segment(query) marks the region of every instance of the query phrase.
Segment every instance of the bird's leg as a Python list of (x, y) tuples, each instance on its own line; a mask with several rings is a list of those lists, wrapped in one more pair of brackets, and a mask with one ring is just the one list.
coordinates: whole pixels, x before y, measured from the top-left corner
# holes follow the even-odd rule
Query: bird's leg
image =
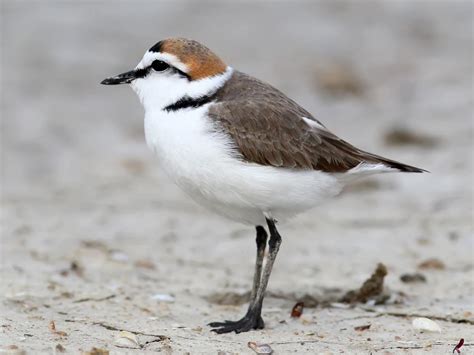
[[(267, 223), (270, 231), (269, 250), (269, 254), (262, 273), (263, 254), (265, 249), (259, 242), (259, 229), (257, 226), (257, 258), (253, 289), (251, 295), (251, 301), (247, 313), (241, 320), (234, 322), (230, 321), (211, 323), (210, 326), (216, 328), (212, 330), (220, 334), (235, 331), (236, 333), (245, 332), (254, 329), (263, 329), (264, 323), (261, 314), (262, 306), (265, 293), (275, 259), (281, 243), (281, 237), (276, 228), (274, 220), (267, 218)], [(265, 238), (261, 237), (260, 241), (267, 240), (265, 232)], [(264, 231), (263, 227), (260, 229)]]
[(220, 333), (224, 333), (234, 331), (238, 333), (252, 329), (261, 329), (265, 326), (260, 315), (256, 318), (252, 314), (255, 307), (255, 302), (259, 287), (261, 278), (264, 255), (267, 241), (267, 233), (263, 226), (256, 226), (256, 239), (257, 251), (254, 276), (252, 289), (250, 297), (250, 302), (248, 310), (245, 316), (240, 321), (234, 321), (214, 322), (209, 324), (209, 326), (214, 327), (213, 331)]
[(273, 266), (281, 244), (282, 239), (276, 227), (274, 219), (266, 218), (266, 219), (270, 233), (269, 248), (269, 254), (263, 270), (262, 276), (254, 304), (254, 312), (260, 315), (266, 290)]
[(260, 283), (262, 271), (264, 256), (267, 240), (267, 233), (264, 228), (265, 227), (260, 226), (256, 226), (256, 239), (257, 251), (255, 269), (252, 289), (250, 297), (250, 307), (254, 303)]

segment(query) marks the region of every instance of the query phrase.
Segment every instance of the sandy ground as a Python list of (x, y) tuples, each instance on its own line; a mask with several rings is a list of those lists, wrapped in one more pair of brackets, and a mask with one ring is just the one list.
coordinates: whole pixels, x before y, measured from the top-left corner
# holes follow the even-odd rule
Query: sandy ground
[[(84, 2), (35, 2), (1, 1), (2, 63), (2, 121), (1, 346), (15, 345), (31, 354), (60, 352), (59, 343), (70, 354), (96, 347), (120, 353), (252, 354), (248, 341), (270, 344), (276, 354), (401, 353), (450, 353), (461, 337), (466, 339), (462, 354), (473, 353), (474, 315), (473, 168), (472, 3), (468, 2), (268, 2)], [(233, 66), (271, 82), (305, 106), (336, 133), (363, 148), (430, 170), (432, 174), (379, 176), (354, 185), (335, 200), (280, 227), (284, 240), (271, 280), (263, 314), (267, 329), (243, 334), (215, 335), (208, 330), (207, 322), (240, 318), (246, 309), (244, 295), (251, 283), (255, 251), (253, 229), (220, 219), (193, 203), (168, 180), (144, 144), (141, 107), (130, 89), (98, 86), (102, 78), (130, 69), (153, 43), (170, 35), (190, 36), (209, 45)], [(380, 261), (386, 265), (385, 292), (391, 296), (383, 305), (363, 304), (343, 308), (335, 301), (348, 290), (358, 288)], [(438, 322), (441, 333), (420, 332), (410, 324), (415, 316), (426, 316)], [(119, 348), (116, 339), (124, 329), (137, 335), (140, 349)], [(289, 318), (294, 302), (305, 298), (306, 306), (300, 319)], [(427, 282), (403, 283), (400, 275), (421, 272)], [(434, 257), (440, 268), (419, 269), (419, 264)], [(359, 331), (353, 328), (370, 324), (370, 329)], [(56, 333), (48, 328), (54, 320)]]

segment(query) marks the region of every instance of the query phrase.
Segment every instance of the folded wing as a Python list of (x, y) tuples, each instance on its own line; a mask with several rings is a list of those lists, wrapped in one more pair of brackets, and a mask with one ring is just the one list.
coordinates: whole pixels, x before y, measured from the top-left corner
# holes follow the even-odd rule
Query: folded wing
[(220, 102), (210, 107), (209, 115), (216, 124), (217, 128), (230, 135), (242, 158), (246, 161), (258, 164), (286, 168), (310, 169), (334, 173), (344, 173), (362, 164), (378, 164), (404, 172), (421, 172), (425, 170), (410, 166), (366, 152), (355, 147), (330, 132), (319, 122), (311, 117), (303, 117), (300, 110), (293, 105), (279, 105), (263, 100), (233, 100)]

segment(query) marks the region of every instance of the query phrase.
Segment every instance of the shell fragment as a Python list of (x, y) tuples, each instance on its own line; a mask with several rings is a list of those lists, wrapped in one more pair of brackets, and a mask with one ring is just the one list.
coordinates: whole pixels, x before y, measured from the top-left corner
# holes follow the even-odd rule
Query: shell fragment
[(423, 317), (417, 317), (419, 318), (414, 318), (412, 322), (413, 327), (418, 330), (430, 332), (441, 332), (441, 327), (435, 322), (430, 319)]

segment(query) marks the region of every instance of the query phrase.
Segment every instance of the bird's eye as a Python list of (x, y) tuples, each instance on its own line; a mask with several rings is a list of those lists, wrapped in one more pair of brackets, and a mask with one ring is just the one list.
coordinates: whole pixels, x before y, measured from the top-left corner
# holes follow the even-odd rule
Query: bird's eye
[(165, 70), (169, 68), (169, 65), (166, 63), (160, 60), (156, 60), (152, 62), (151, 66), (155, 71), (160, 72)]

